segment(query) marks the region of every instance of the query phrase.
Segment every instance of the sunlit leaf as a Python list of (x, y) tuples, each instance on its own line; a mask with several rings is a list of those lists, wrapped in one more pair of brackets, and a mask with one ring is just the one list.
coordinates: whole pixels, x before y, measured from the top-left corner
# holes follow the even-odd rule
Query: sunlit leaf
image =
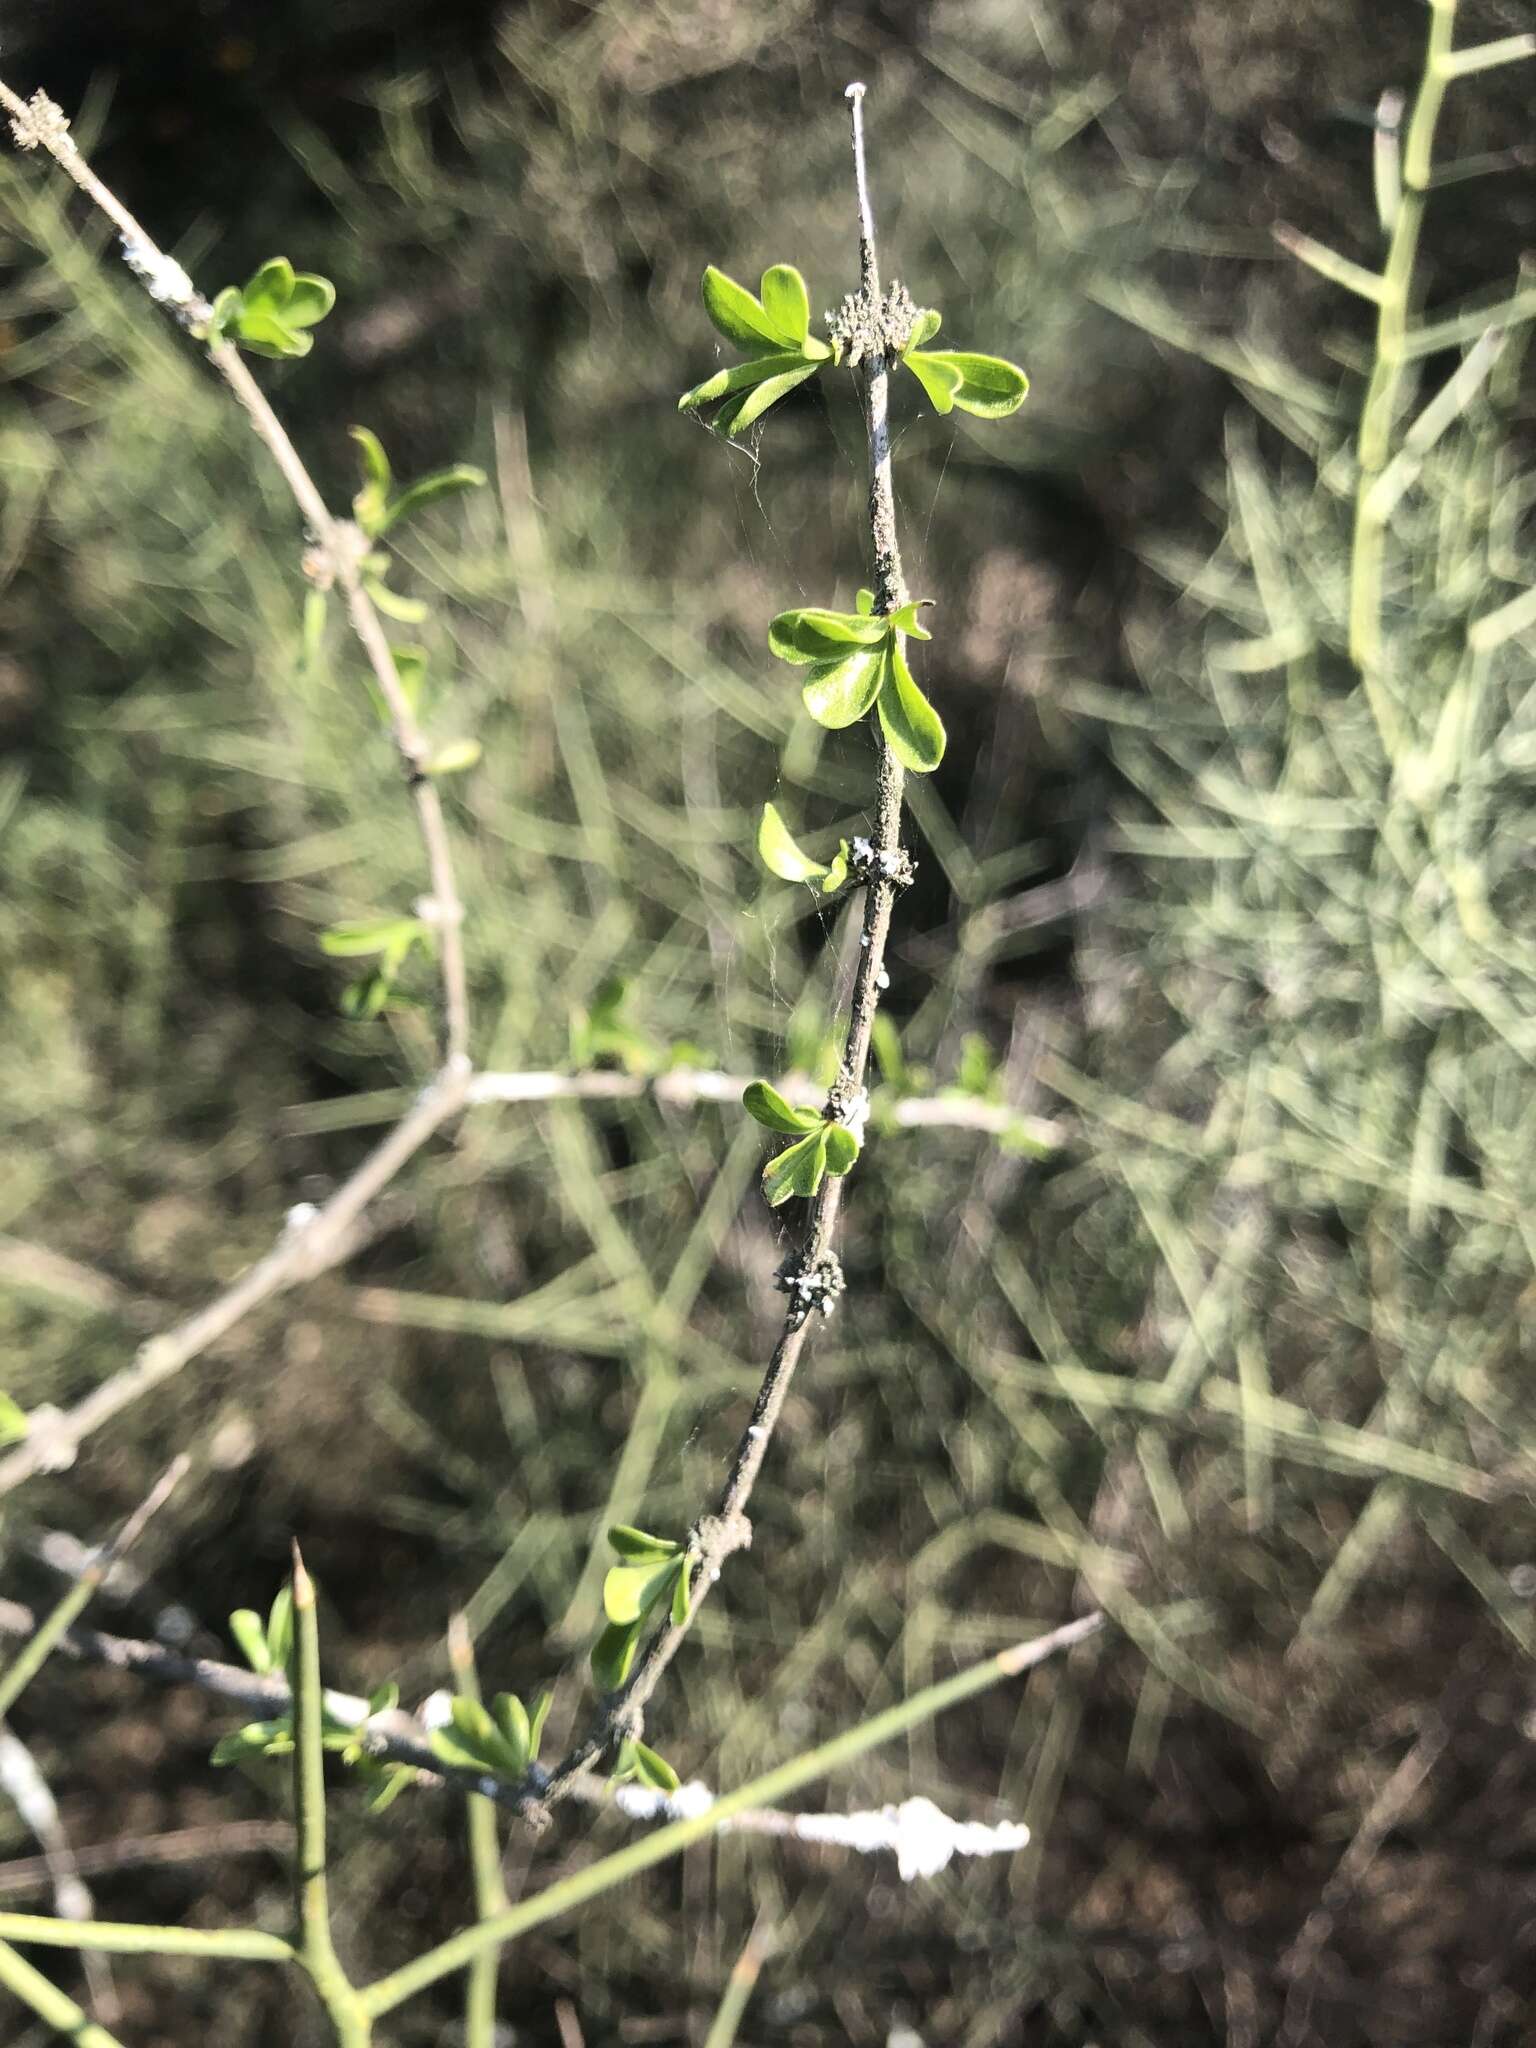
[(916, 773), (930, 773), (939, 765), (945, 751), (946, 737), (942, 721), (913, 679), (900, 647), (892, 649), (879, 699), (879, 718), (888, 744), (905, 767)]
[(938, 413), (947, 414), (951, 411), (963, 380), (960, 372), (952, 368), (937, 356), (911, 350), (900, 359), (919, 380)]
[(640, 1623), (625, 1625), (609, 1623), (601, 1632), (591, 1653), (591, 1664), (595, 1681), (600, 1690), (607, 1692), (617, 1691), (625, 1682), (632, 1667), (640, 1633)]
[(786, 1134), (799, 1135), (816, 1129), (822, 1120), (818, 1111), (794, 1107), (768, 1083), (754, 1080), (745, 1090), (742, 1098), (743, 1106), (754, 1119), (769, 1129)]
[(253, 1610), (241, 1608), (228, 1616), (229, 1632), (251, 1669), (264, 1676), (272, 1670), (272, 1660), (268, 1649), (266, 1628), (260, 1616)]
[(826, 1126), (825, 1136), (826, 1170), (835, 1176), (845, 1175), (855, 1162), (860, 1150), (859, 1140), (852, 1131), (836, 1123)]
[(669, 1589), (681, 1562), (680, 1555), (658, 1564), (644, 1565), (615, 1565), (605, 1576), (603, 1587), (603, 1603), (606, 1616), (611, 1623), (626, 1625), (641, 1620)]
[(808, 363), (796, 369), (768, 378), (742, 397), (730, 400), (719, 412), (713, 424), (729, 438), (733, 438), (751, 426), (773, 406), (816, 372), (818, 364)]
[(677, 1773), (666, 1761), (637, 1738), (632, 1744), (632, 1764), (636, 1776), (654, 1789), (669, 1794), (678, 1790), (680, 1781)]
[(331, 927), (319, 936), (322, 951), (333, 957), (363, 957), (383, 953), (398, 947), (403, 940), (413, 940), (425, 930), (419, 918), (396, 918), (344, 921)]
[(546, 1690), (539, 1695), (534, 1704), (530, 1720), (529, 1739), (530, 1760), (537, 1760), (544, 1725), (553, 1701), (553, 1691)]
[(826, 1169), (826, 1124), (819, 1124), (816, 1130), (789, 1147), (766, 1165), (762, 1178), (763, 1192), (770, 1205), (776, 1207), (795, 1196), (809, 1197), (815, 1194), (820, 1185)]
[(286, 1582), (279, 1589), (269, 1609), (266, 1627), (266, 1639), (271, 1668), (285, 1670), (291, 1654), (293, 1641), (292, 1587)]
[(781, 659), (798, 665), (843, 658), (851, 650), (878, 646), (887, 634), (887, 622), (858, 612), (849, 614), (822, 608), (796, 608), (778, 614), (770, 623), (768, 638), (770, 650)]
[(932, 607), (934, 601), (930, 599), (918, 599), (903, 605), (890, 615), (889, 624), (894, 629), (924, 641), (930, 640), (932, 636), (920, 623), (921, 610)]
[(760, 284), (760, 301), (765, 317), (775, 330), (797, 345), (804, 344), (808, 334), (810, 315), (809, 297), (803, 276), (793, 265), (774, 265), (763, 272)]
[(825, 728), (836, 730), (852, 725), (869, 710), (879, 694), (891, 650), (884, 645), (871, 649), (860, 649), (841, 659), (820, 663), (812, 669), (802, 689), (802, 699), (811, 717)]
[(937, 310), (926, 309), (919, 312), (910, 331), (905, 350), (921, 349), (937, 332), (941, 324), (941, 316)]
[(765, 866), (779, 878), (792, 882), (807, 881), (827, 874), (827, 867), (805, 855), (789, 832), (775, 806), (771, 803), (765, 803), (757, 837), (757, 851)]
[(673, 1589), (670, 1618), (674, 1626), (680, 1627), (686, 1624), (691, 1610), (691, 1580), (693, 1568), (697, 1562), (697, 1554), (689, 1551), (677, 1576)]
[(611, 1548), (621, 1557), (630, 1563), (658, 1563), (678, 1555), (683, 1547), (672, 1540), (652, 1535), (630, 1525), (611, 1525), (607, 1533), (607, 1540)]
[(498, 1693), (493, 1701), (492, 1714), (506, 1749), (511, 1776), (521, 1776), (526, 1770), (532, 1751), (532, 1733), (528, 1715), (520, 1699), (510, 1693)]
[(248, 308), (268, 309), (280, 315), (286, 306), (295, 286), (296, 278), (291, 263), (284, 257), (277, 257), (261, 265), (245, 286), (243, 295)]
[(473, 464), (457, 464), (416, 481), (389, 502), (378, 532), (385, 533), (400, 521), (443, 497), (482, 487), (486, 482), (485, 472)]
[(858, 615), (868, 617), (873, 614), (875, 599), (875, 593), (870, 588), (862, 587), (856, 592), (856, 611)]
[(722, 335), (751, 355), (783, 350), (787, 337), (779, 331), (757, 299), (744, 287), (712, 265), (704, 271), (701, 281), (701, 297), (710, 320)]
[[(936, 366), (958, 379), (952, 391), (952, 403), (967, 412), (982, 418), (1004, 418), (1018, 409), (1027, 395), (1030, 383), (1022, 369), (1006, 360), (987, 355), (961, 351), (940, 351), (923, 355), (920, 360), (931, 367)], [(905, 357), (909, 367), (917, 370), (917, 359)]]
[(431, 777), (441, 777), (464, 772), (475, 766), (481, 759), (483, 751), (482, 744), (477, 740), (468, 738), (448, 742), (433, 752), (424, 764), (424, 772)]

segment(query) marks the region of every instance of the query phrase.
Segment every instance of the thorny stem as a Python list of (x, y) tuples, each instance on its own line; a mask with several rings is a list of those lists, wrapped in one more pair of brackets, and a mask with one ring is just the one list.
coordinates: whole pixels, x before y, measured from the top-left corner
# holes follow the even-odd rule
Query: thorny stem
[[(790, 1306), (714, 1513), (701, 1519), (693, 1535), (698, 1561), (688, 1614), (680, 1623), (669, 1619), (651, 1636), (622, 1692), (612, 1700), (596, 1725), (551, 1774), (546, 1803), (558, 1802), (574, 1779), (600, 1759), (619, 1737), (640, 1733), (646, 1707), (729, 1556), (752, 1542), (747, 1509), (809, 1332), (806, 1304), (791, 1293)], [(865, 887), (860, 945), (844, 1049), (826, 1110), (839, 1120), (853, 1113), (863, 1090), (897, 885), (884, 877), (882, 855), (899, 853), (904, 777), (902, 766), (882, 737), (879, 743), (873, 871)], [(870, 457), (868, 512), (874, 570), (875, 612), (886, 617), (906, 601), (895, 516), (888, 415), (889, 362), (877, 319), (870, 320), (877, 340), (865, 358), (863, 398)], [(871, 316), (879, 311), (880, 285), (874, 222), (869, 195), (862, 117), (864, 85), (848, 86), (859, 218), (861, 294)], [(813, 1201), (796, 1268), (801, 1275), (815, 1272), (832, 1251), (845, 1180), (828, 1174)]]

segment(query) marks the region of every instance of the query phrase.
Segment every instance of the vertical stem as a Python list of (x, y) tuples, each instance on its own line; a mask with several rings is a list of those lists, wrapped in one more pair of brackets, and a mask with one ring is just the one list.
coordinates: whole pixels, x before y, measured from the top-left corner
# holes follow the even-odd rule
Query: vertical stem
[(290, 1666), (294, 1732), (293, 1777), (296, 1828), (295, 1883), (299, 1955), (332, 2022), (339, 2048), (369, 2048), (372, 2024), (336, 1954), (331, 1933), (328, 1902), (322, 1693), (315, 1588), (294, 1542), (292, 1588), (294, 1635)]
[[(466, 1797), (466, 1819), (477, 1921), (482, 1922), (508, 1910), (510, 1902), (502, 1877), (501, 1850), (493, 1802), (475, 1793)], [(466, 1971), (465, 2048), (494, 2048), (499, 1947), (476, 1954)], [(480, 1702), (481, 1693), (468, 1624), (463, 1614), (454, 1614), (448, 1626), (448, 1651), (459, 1696)]]
[[(751, 1542), (747, 1508), (810, 1329), (807, 1310), (793, 1298), (715, 1511), (700, 1523), (701, 1546), (688, 1617), (659, 1627), (642, 1653), (622, 1694), (610, 1705), (597, 1729), (575, 1747), (553, 1773), (545, 1796), (551, 1803), (565, 1796), (577, 1776), (600, 1757), (618, 1733), (638, 1733), (639, 1719), (730, 1554)], [(837, 1121), (852, 1115), (864, 1082), (884, 975), (885, 955), (897, 888), (878, 858), (865, 888), (860, 946), (843, 1053), (826, 1110)], [(877, 614), (887, 616), (906, 601), (895, 514), (888, 415), (889, 357), (883, 340), (877, 338), (865, 357), (863, 398), (870, 457), (868, 512)], [(880, 334), (880, 279), (864, 147), (862, 115), (863, 83), (848, 86), (859, 219), (861, 291), (872, 333)], [(899, 854), (905, 772), (882, 735), (879, 743), (874, 844), (877, 855)], [(813, 1272), (831, 1252), (846, 1181), (828, 1174), (813, 1199), (798, 1262), (801, 1273)]]
[(1424, 70), (1410, 119), (1403, 153), (1401, 198), (1392, 221), (1382, 279), (1384, 288), (1378, 310), (1374, 362), (1361, 413), (1348, 620), (1350, 657), (1356, 667), (1389, 762), (1397, 764), (1407, 738), (1400, 713), (1387, 684), (1381, 618), (1384, 573), (1386, 513), (1371, 506), (1372, 487), (1390, 458), (1393, 427), (1401, 405), (1407, 331), (1417, 255), (1432, 168), (1434, 137), (1443, 101), (1458, 0), (1432, 0)]

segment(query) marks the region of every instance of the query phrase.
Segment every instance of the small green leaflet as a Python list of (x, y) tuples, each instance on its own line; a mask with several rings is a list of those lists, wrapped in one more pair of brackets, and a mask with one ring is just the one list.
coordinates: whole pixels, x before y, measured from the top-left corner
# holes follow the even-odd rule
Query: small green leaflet
[(809, 333), (809, 298), (803, 277), (792, 265), (774, 265), (763, 273), (758, 297), (711, 265), (701, 279), (701, 294), (706, 311), (716, 330), (745, 354), (747, 361), (719, 372), (686, 392), (679, 400), (680, 412), (718, 404), (712, 426), (731, 438), (743, 432), (833, 357), (830, 346)]
[(232, 341), (252, 352), (279, 359), (305, 356), (313, 346), (313, 336), (307, 331), (328, 315), (335, 302), (335, 289), (329, 280), (316, 274), (296, 273), (287, 259), (279, 256), (262, 265), (243, 288), (227, 287), (215, 298), (205, 336), (212, 345)]
[(767, 1128), (784, 1134), (799, 1135), (818, 1129), (823, 1121), (820, 1111), (793, 1106), (767, 1082), (754, 1081), (743, 1091), (743, 1105), (754, 1119)]
[(358, 444), (364, 472), (364, 482), (353, 498), (353, 517), (369, 539), (380, 537), (398, 522), (441, 497), (485, 485), (486, 474), (474, 465), (460, 464), (432, 473), (394, 494), (392, 466), (379, 438), (368, 428), (355, 425), (348, 430)]
[[(777, 615), (769, 627), (769, 649), (782, 660), (810, 669), (801, 693), (807, 711), (816, 722), (831, 731), (850, 727), (877, 705), (884, 738), (903, 765), (913, 773), (932, 773), (944, 756), (946, 738), (943, 724), (911, 674), (904, 650), (905, 638), (930, 639), (919, 615), (932, 601), (925, 598), (904, 603), (886, 617), (873, 613), (873, 593), (861, 589), (853, 614), (821, 608), (797, 608)], [(759, 849), (770, 868), (774, 866), (760, 831)]]
[(844, 1126), (817, 1118), (812, 1129), (766, 1164), (762, 1175), (763, 1192), (770, 1206), (779, 1206), (794, 1197), (810, 1198), (816, 1194), (827, 1172), (840, 1176), (849, 1172), (860, 1150), (858, 1137)]

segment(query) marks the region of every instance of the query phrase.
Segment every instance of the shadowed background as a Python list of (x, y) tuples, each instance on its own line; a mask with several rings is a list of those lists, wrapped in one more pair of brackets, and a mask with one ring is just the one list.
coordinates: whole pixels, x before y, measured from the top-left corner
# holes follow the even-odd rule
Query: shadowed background
[[(920, 882), (900, 904), (888, 1010), (921, 1086), (977, 1086), (1070, 1129), (1045, 1161), (960, 1133), (882, 1137), (849, 1192), (846, 1307), (815, 1341), (755, 1500), (756, 1544), (706, 1611), (649, 1731), (682, 1772), (725, 1785), (986, 1650), (1112, 1595), (1114, 1637), (878, 1755), (825, 1790), (840, 1808), (922, 1793), (964, 1817), (1024, 1816), (1031, 1849), (915, 1886), (834, 1852), (726, 1841), (509, 1953), (502, 2002), (519, 2042), (554, 2042), (563, 1999), (592, 2042), (700, 2040), (758, 1910), (780, 1927), (742, 2041), (964, 2042), (1511, 2043), (1526, 2037), (1533, 1975), (1530, 1415), (1531, 1057), (1529, 644), (1513, 649), (1470, 723), (1443, 812), (1397, 843), (1340, 630), (1350, 488), (1339, 463), (1369, 357), (1363, 311), (1275, 248), (1281, 218), (1377, 263), (1369, 152), (1378, 93), (1416, 79), (1425, 11), (1327, 5), (481, 6), (11, 8), (5, 75), (61, 99), (103, 176), (210, 292), (277, 252), (336, 279), (340, 301), (307, 362), (260, 371), (335, 506), (357, 486), (351, 422), (380, 433), (400, 475), (475, 460), (492, 483), (405, 530), (394, 585), (428, 598), (428, 719), (487, 750), (453, 791), (480, 1063), (506, 1069), (565, 1064), (616, 976), (639, 1064), (689, 1052), (747, 1076), (817, 1063), (848, 976), (849, 932), (814, 897), (765, 878), (751, 847), (765, 796), (819, 845), (867, 824), (869, 738), (811, 727), (763, 632), (788, 603), (848, 603), (862, 578), (863, 428), (847, 380), (824, 379), (731, 449), (674, 411), (716, 359), (697, 276), (798, 263), (820, 312), (856, 282), (843, 84), (864, 77), (884, 268), (945, 313), (945, 339), (1019, 358), (1035, 386), (1016, 420), (984, 429), (900, 392), (895, 463), (909, 584), (939, 601), (922, 674), (951, 731), (942, 771), (912, 790)], [(292, 509), (193, 351), (136, 296), (99, 227), (40, 163), (0, 163), (0, 860), (3, 1385), (25, 1406), (73, 1399), (267, 1247), (291, 1204), (324, 1196), (432, 1066), (431, 1008), (349, 1023), (316, 935), (334, 920), (408, 909), (423, 876), (390, 749), (342, 633), (305, 646)], [(777, 1325), (784, 1228), (752, 1191), (763, 1147), (740, 1116), (640, 1106), (481, 1110), (414, 1164), (352, 1264), (263, 1315), (5, 1506), (6, 1590), (46, 1599), (49, 1531), (97, 1539), (181, 1446), (198, 1464), (136, 1559), (150, 1583), (100, 1625), (141, 1633), (174, 1601), (216, 1645), (229, 1609), (268, 1603), (296, 1531), (323, 1590), (329, 1678), (419, 1696), (442, 1680), (445, 1616), (467, 1606), (487, 1684), (530, 1693), (559, 1672), (554, 1737), (583, 1721), (606, 1519), (680, 1530), (714, 1489)], [(205, 1762), (228, 1719), (203, 1700), (52, 1668), (16, 1712), (78, 1845), (269, 1817), (260, 1789)], [(1528, 537), (1529, 408), (1514, 364), (1401, 521), (1412, 572), (1392, 597), (1431, 711), (1459, 624), (1504, 597)], [(1536, 225), (1520, 69), (1456, 88), (1443, 152), (1497, 163), (1435, 198), (1426, 270), (1436, 307), (1504, 295)], [(468, 1911), (458, 1814), (423, 1794), (373, 1820), (344, 1792), (335, 1817), (342, 1946), (375, 1971)], [(122, 1963), (122, 2031), (137, 2044), (319, 2040), (285, 1981)], [(280, 1864), (262, 1852), (95, 1879), (100, 1913), (212, 1924), (284, 1911)], [(621, 1838), (575, 1821), (513, 1856), (514, 1893)], [(458, 2039), (451, 1987), (397, 2017), (401, 2048)], [(1232, 651), (1289, 626), (1309, 647), (1306, 672)], [(1530, 28), (1527, 8), (1467, 5), (1462, 40)]]

